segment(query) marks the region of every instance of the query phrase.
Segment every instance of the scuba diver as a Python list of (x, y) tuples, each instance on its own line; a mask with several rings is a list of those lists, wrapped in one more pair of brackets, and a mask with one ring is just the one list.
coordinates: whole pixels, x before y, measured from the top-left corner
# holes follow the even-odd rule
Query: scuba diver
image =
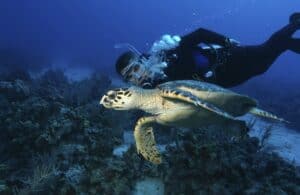
[(123, 53), (118, 59), (116, 63), (116, 71), (123, 77), (126, 82), (145, 88), (154, 88), (156, 85), (166, 81), (193, 79), (216, 84), (223, 87), (234, 87), (246, 81), (252, 77), (262, 74), (267, 71), (274, 61), (284, 52), (289, 50), (300, 54), (300, 38), (292, 38), (293, 34), (300, 29), (300, 13), (295, 13), (290, 16), (288, 24), (278, 31), (273, 34), (267, 41), (259, 45), (247, 46), (242, 46), (236, 41), (214, 32), (201, 28), (191, 33), (181, 37), (177, 36), (164, 35), (161, 40), (154, 43), (149, 53), (145, 54), (138, 52), (135, 48), (128, 44), (120, 44), (116, 46), (119, 48), (125, 46), (129, 47), (130, 51)]

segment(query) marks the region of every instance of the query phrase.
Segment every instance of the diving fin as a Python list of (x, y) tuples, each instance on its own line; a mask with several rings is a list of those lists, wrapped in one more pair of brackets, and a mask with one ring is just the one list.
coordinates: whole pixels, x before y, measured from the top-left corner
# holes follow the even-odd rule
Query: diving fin
[(294, 13), (290, 16), (289, 21), (291, 24), (299, 24), (300, 26), (300, 12), (295, 12), (297, 13)]

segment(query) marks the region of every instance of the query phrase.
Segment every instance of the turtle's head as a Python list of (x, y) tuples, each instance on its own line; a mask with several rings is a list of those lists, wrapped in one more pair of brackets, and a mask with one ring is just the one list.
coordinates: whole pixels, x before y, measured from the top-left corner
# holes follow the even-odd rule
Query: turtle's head
[(138, 98), (137, 93), (135, 93), (134, 87), (129, 87), (131, 88), (119, 88), (114, 90), (110, 90), (105, 94), (103, 96), (100, 101), (100, 105), (101, 104), (105, 107), (110, 109), (121, 110), (128, 110), (136, 108), (136, 98)]

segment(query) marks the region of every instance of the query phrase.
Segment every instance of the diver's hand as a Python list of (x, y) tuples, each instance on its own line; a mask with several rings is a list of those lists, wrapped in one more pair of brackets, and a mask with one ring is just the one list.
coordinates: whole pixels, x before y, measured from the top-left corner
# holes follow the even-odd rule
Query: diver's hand
[(179, 46), (179, 44), (181, 40), (182, 39), (178, 36), (177, 35), (173, 36), (166, 34), (161, 37), (161, 40), (157, 41), (155, 41), (151, 48), (150, 52), (152, 53), (156, 53), (161, 51), (164, 50), (168, 50), (173, 49)]

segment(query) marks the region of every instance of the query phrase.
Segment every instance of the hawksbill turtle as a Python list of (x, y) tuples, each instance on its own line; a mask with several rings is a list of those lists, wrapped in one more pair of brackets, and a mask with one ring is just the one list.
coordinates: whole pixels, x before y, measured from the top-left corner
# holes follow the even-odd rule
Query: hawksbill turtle
[(110, 90), (101, 98), (100, 103), (106, 108), (118, 110), (123, 110), (140, 109), (152, 115), (139, 118), (134, 129), (134, 135), (136, 143), (137, 152), (143, 156), (147, 160), (158, 165), (162, 161), (160, 153), (156, 145), (152, 125), (156, 123), (163, 125), (178, 127), (194, 128), (198, 128), (205, 125), (216, 124), (224, 125), (230, 122), (244, 124), (246, 128), (245, 121), (235, 118), (250, 113), (263, 117), (269, 118), (280, 121), (285, 120), (270, 113), (257, 108), (257, 102), (253, 99), (245, 95), (241, 95), (213, 84), (192, 80), (180, 80), (167, 82), (159, 85), (153, 89), (144, 89), (134, 86), (127, 88), (121, 88)]

